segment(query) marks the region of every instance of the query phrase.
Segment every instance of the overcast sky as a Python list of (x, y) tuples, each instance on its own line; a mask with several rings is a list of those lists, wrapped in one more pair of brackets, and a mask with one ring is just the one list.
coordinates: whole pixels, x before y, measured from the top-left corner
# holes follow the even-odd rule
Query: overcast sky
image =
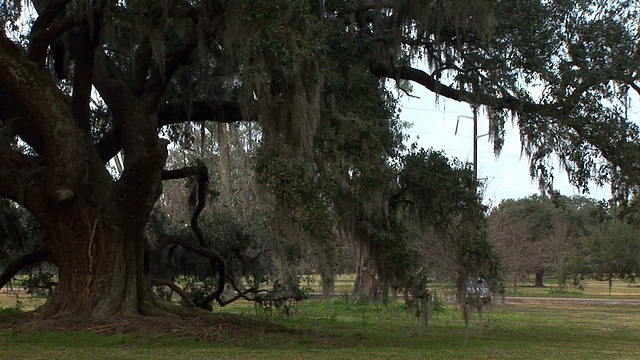
[[(420, 98), (409, 98), (405, 96), (401, 102), (401, 119), (414, 125), (406, 131), (410, 137), (409, 143), (417, 142), (420, 147), (427, 148), (432, 147), (437, 150), (444, 150), (449, 157), (454, 156), (464, 161), (473, 162), (473, 130), (472, 111), (469, 105), (442, 98), (436, 104), (434, 94), (419, 86), (415, 86), (414, 95)], [(497, 159), (493, 152), (493, 147), (487, 136), (478, 138), (478, 177), (486, 180), (485, 203), (496, 205), (503, 199), (512, 198), (516, 199), (539, 193), (537, 182), (530, 179), (527, 157), (521, 156), (518, 129), (507, 121), (505, 143), (501, 154)], [(564, 195), (582, 195), (568, 183), (566, 174), (556, 167), (554, 178), (554, 187)], [(599, 188), (592, 184), (588, 196), (598, 200), (610, 197), (610, 187)], [(488, 133), (488, 119), (480, 109), (478, 119), (478, 136)], [(637, 98), (632, 98), (632, 106), (629, 110), (629, 118), (640, 119), (640, 108)], [(456, 136), (456, 122), (459, 116), (466, 116), (460, 118)]]

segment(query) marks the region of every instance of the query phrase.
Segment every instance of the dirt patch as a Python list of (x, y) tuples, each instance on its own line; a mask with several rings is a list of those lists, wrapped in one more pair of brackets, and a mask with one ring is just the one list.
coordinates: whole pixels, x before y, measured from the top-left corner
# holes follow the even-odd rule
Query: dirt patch
[(96, 319), (72, 316), (62, 316), (43, 320), (36, 312), (26, 312), (10, 315), (0, 316), (0, 332), (9, 332), (14, 336), (34, 332), (49, 332), (66, 333), (89, 332), (106, 335), (125, 334), (131, 335), (137, 338), (149, 340), (182, 339), (189, 339), (219, 343), (229, 345), (243, 345), (248, 338), (254, 343), (256, 339), (265, 338), (272, 342), (291, 342), (293, 338), (317, 338), (311, 332), (292, 329), (272, 321), (252, 318), (231, 314), (208, 314), (203, 316), (185, 317), (159, 316), (114, 317), (109, 319)]

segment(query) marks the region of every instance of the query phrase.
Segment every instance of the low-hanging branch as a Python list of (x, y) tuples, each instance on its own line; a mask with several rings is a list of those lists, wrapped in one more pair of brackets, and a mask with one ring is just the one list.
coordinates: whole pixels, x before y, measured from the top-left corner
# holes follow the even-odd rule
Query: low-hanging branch
[(194, 101), (189, 104), (165, 104), (158, 115), (159, 121), (159, 126), (188, 122), (212, 121), (226, 123), (231, 123), (241, 121), (250, 121), (242, 113), (240, 104), (238, 102), (226, 100), (214, 100), (210, 101)]
[(578, 103), (583, 93), (596, 84), (596, 80), (586, 81), (579, 86), (568, 96), (561, 102), (546, 104), (537, 104), (524, 101), (508, 94), (501, 97), (475, 93), (460, 89), (456, 89), (441, 83), (431, 75), (424, 71), (407, 66), (397, 66), (389, 65), (379, 62), (372, 62), (370, 65), (370, 70), (373, 75), (399, 80), (398, 79), (413, 81), (423, 86), (429, 90), (437, 94), (456, 101), (507, 109), (514, 111), (522, 111), (528, 113), (535, 113), (540, 115), (559, 119), (568, 114)]
[(176, 284), (170, 281), (166, 280), (156, 279), (152, 279), (150, 282), (152, 286), (165, 286), (169, 288), (173, 291), (177, 293), (188, 305), (192, 307), (196, 307), (196, 306), (186, 292), (185, 292)]
[(0, 289), (4, 287), (18, 272), (28, 266), (33, 265), (40, 262), (50, 255), (49, 251), (43, 249), (39, 249), (26, 254), (25, 254), (8, 264), (0, 275)]
[[(153, 250), (157, 255), (172, 244), (179, 245), (188, 250), (199, 255), (210, 259), (212, 268), (215, 268), (218, 276), (218, 282), (216, 290), (199, 302), (195, 303), (181, 290), (176, 290), (177, 285), (164, 280), (153, 280), (152, 284), (159, 286), (168, 286), (182, 297), (191, 306), (208, 309), (212, 301), (216, 301), (221, 306), (227, 305), (241, 298), (251, 301), (260, 301), (255, 295), (262, 293), (271, 293), (267, 290), (250, 289), (244, 290), (239, 289), (231, 278), (227, 276), (226, 261), (216, 250), (208, 248), (203, 233), (198, 224), (198, 219), (204, 207), (208, 186), (208, 169), (203, 165), (189, 167), (173, 170), (164, 170), (162, 176), (162, 180), (168, 180), (195, 177), (197, 181), (197, 204), (191, 216), (191, 226), (198, 239), (199, 244), (195, 244), (185, 237), (178, 235), (165, 235), (160, 237), (160, 244)], [(227, 283), (236, 291), (236, 295), (229, 299), (223, 300), (221, 296)], [(253, 293), (253, 297), (247, 296)]]
[[(512, 111), (538, 115), (545, 117), (552, 118), (560, 124), (572, 129), (592, 145), (601, 151), (602, 156), (608, 161), (617, 166), (625, 167), (625, 161), (619, 157), (617, 149), (619, 144), (613, 145), (609, 142), (604, 142), (599, 138), (589, 133), (580, 122), (572, 121), (569, 115), (579, 103), (584, 94), (591, 88), (606, 80), (613, 79), (605, 73), (585, 81), (576, 87), (573, 92), (560, 101), (552, 103), (540, 104), (525, 101), (503, 91), (504, 96), (495, 96), (474, 93), (461, 89), (456, 89), (441, 83), (428, 73), (413, 67), (388, 65), (380, 62), (372, 62), (369, 67), (372, 74), (383, 77), (413, 81), (423, 86), (434, 93), (456, 101), (466, 102), (472, 104), (484, 105), (497, 108), (508, 109)], [(640, 93), (640, 86), (630, 81), (629, 86)], [(636, 173), (637, 169), (631, 169), (630, 174)], [(626, 145), (635, 146), (632, 142)]]
[[(261, 290), (252, 288), (244, 290), (240, 290), (233, 280), (229, 277), (227, 280), (231, 287), (236, 291), (236, 295), (226, 300), (222, 300), (219, 296), (216, 300), (219, 304), (219, 305), (223, 307), (240, 299), (240, 298), (244, 299), (248, 301), (256, 301), (260, 300), (256, 298), (256, 295), (263, 293), (270, 293), (270, 291), (265, 289)], [(246, 296), (253, 293), (254, 297)]]
[[(194, 101), (189, 104), (164, 104), (158, 115), (158, 127), (174, 124), (209, 121), (225, 123), (231, 123), (243, 121), (254, 121), (255, 117), (247, 117), (242, 113), (240, 104), (236, 101), (224, 100), (214, 100), (210, 101)], [(105, 133), (95, 145), (95, 146), (101, 158), (105, 164), (123, 149), (118, 134), (117, 127)], [(173, 179), (183, 178), (189, 176), (174, 175)], [(172, 178), (165, 178), (166, 181)]]
[(163, 235), (159, 246), (154, 249), (154, 252), (159, 253), (163, 251), (167, 247), (173, 244), (182, 246), (183, 248), (199, 255), (210, 259), (217, 272), (218, 278), (218, 282), (216, 290), (210, 295), (202, 301), (194, 305), (195, 307), (204, 308), (208, 308), (211, 301), (215, 300), (219, 302), (220, 297), (223, 293), (226, 282), (226, 260), (215, 250), (195, 244), (185, 237), (178, 235)]
[(195, 177), (197, 181), (197, 204), (191, 217), (191, 227), (196, 234), (201, 247), (206, 248), (207, 245), (202, 231), (199, 226), (198, 221), (199, 216), (204, 208), (209, 181), (208, 176), (208, 170), (206, 166), (202, 165), (197, 165), (199, 166), (187, 167), (175, 170), (164, 170), (162, 174), (162, 180), (167, 180), (191, 177)]
[(219, 299), (223, 292), (226, 280), (226, 260), (215, 250), (208, 248), (204, 235), (198, 224), (198, 219), (205, 205), (209, 180), (207, 167), (203, 165), (198, 166), (189, 167), (173, 170), (164, 170), (162, 174), (162, 179), (167, 180), (191, 177), (195, 177), (197, 181), (197, 204), (191, 216), (191, 226), (198, 239), (198, 244), (194, 244), (182, 236), (172, 235), (168, 235), (163, 237), (156, 252), (159, 253), (170, 244), (177, 244), (190, 251), (202, 256), (210, 259), (212, 269), (216, 268), (218, 277), (218, 285), (216, 290), (204, 301), (195, 305), (204, 308), (208, 307), (211, 301)]

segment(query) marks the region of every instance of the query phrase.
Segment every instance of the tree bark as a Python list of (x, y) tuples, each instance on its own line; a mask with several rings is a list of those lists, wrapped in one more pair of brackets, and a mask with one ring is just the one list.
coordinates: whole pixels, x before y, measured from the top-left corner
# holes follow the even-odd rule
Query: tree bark
[(57, 290), (45, 306), (45, 315), (70, 314), (102, 318), (107, 318), (117, 314), (128, 316), (149, 313), (154, 306), (152, 294), (144, 270), (144, 251), (145, 247), (144, 226), (140, 226), (138, 221), (130, 221), (128, 214), (121, 212), (105, 212), (100, 207), (94, 206), (87, 202), (78, 202), (75, 206), (53, 212), (47, 225), (50, 237), (48, 248), (60, 270)]
[(335, 274), (332, 270), (327, 267), (322, 271), (321, 276), (321, 281), (323, 297), (328, 304), (332, 298), (335, 291)]
[(377, 292), (375, 286), (375, 281), (372, 261), (369, 256), (369, 247), (364, 243), (360, 243), (358, 247), (358, 261), (356, 269), (356, 277), (354, 281), (354, 287), (353, 291), (354, 303), (367, 302), (375, 300), (377, 296)]
[(228, 205), (232, 198), (232, 189), (230, 151), (229, 136), (226, 123), (217, 123), (217, 131), (219, 146), (219, 172), (221, 189), (220, 190), (220, 199), (223, 205)]
[(535, 274), (535, 287), (544, 287), (543, 280), (544, 270), (537, 270)]

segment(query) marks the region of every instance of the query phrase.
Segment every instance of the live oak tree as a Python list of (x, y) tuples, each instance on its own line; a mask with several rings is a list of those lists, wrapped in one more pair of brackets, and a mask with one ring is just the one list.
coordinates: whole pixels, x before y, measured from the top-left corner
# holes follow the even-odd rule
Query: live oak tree
[[(200, 1), (164, 0), (104, 1), (40, 0), (31, 2), (36, 14), (32, 20), (17, 17), (30, 13), (17, 2), (2, 2), (0, 12), (5, 29), (0, 39), (0, 195), (21, 205), (34, 215), (47, 235), (38, 249), (15, 260), (0, 277), (2, 286), (16, 269), (49, 256), (60, 268), (58, 290), (47, 305), (48, 314), (73, 313), (107, 318), (114, 314), (153, 314), (164, 307), (152, 297), (146, 269), (150, 246), (144, 232), (148, 217), (162, 191), (163, 181), (186, 177), (198, 179), (200, 200), (191, 220), (198, 242), (170, 236), (161, 245), (176, 243), (209, 259), (219, 282), (207, 300), (219, 300), (227, 264), (215, 249), (207, 248), (197, 221), (204, 202), (209, 173), (202, 166), (166, 169), (167, 133), (179, 123), (257, 121), (261, 128), (261, 148), (256, 169), (277, 200), (276, 212), (283, 236), (302, 234), (326, 254), (330, 264), (340, 228), (354, 224), (352, 214), (384, 215), (395, 184), (390, 158), (397, 158), (398, 125), (393, 94), (385, 87), (385, 79), (395, 80), (401, 93), (409, 80), (449, 99), (482, 106), (491, 121), (491, 133), (499, 153), (507, 119), (512, 118), (520, 130), (524, 153), (530, 158), (532, 175), (550, 184), (548, 159), (556, 154), (574, 184), (585, 188), (588, 178), (613, 182), (621, 200), (637, 187), (638, 129), (624, 115), (628, 91), (638, 91), (639, 62), (637, 2), (561, 1), (416, 1)], [(121, 151), (123, 155), (123, 173), (115, 178), (104, 165)], [(410, 212), (430, 216), (423, 205), (438, 209), (441, 203), (422, 198)], [(357, 199), (355, 212), (335, 198)], [(474, 248), (464, 265), (476, 269)], [(478, 207), (468, 207), (466, 218), (478, 217)], [(473, 239), (473, 230), (460, 236)]]
[(617, 207), (606, 204), (601, 204), (594, 214), (597, 221), (590, 232), (584, 234), (578, 240), (577, 245), (564, 269), (567, 276), (572, 276), (577, 284), (581, 278), (589, 277), (601, 281), (608, 281), (610, 294), (614, 278), (624, 279), (630, 281), (635, 281), (640, 267), (640, 239), (637, 235), (637, 212), (622, 214)]
[(566, 277), (566, 269), (573, 255), (579, 248), (579, 239), (591, 233), (599, 221), (592, 215), (599, 209), (595, 200), (579, 196), (567, 197), (559, 196), (552, 200), (546, 197), (534, 195), (525, 198), (503, 200), (496, 208), (492, 209), (487, 221), (489, 225), (489, 240), (496, 252), (504, 271), (504, 276), (509, 278), (513, 284), (530, 274), (535, 274), (535, 286), (543, 287), (544, 274), (553, 274), (563, 284)]
[[(212, 23), (223, 11), (219, 8), (196, 8), (186, 4), (174, 4), (168, 15), (156, 2), (129, 4), (49, 1), (33, 3), (39, 15), (29, 28), (26, 49), (20, 49), (4, 34), (0, 40), (3, 108), (2, 195), (24, 206), (38, 219), (47, 234), (41, 248), (16, 260), (13, 264), (24, 265), (49, 255), (60, 268), (58, 290), (46, 305), (49, 313), (81, 313), (102, 317), (118, 313), (127, 314), (150, 313), (157, 311), (145, 273), (145, 256), (148, 246), (143, 233), (149, 213), (161, 192), (162, 180), (195, 175), (203, 185), (207, 182), (207, 170), (197, 167), (163, 171), (168, 143), (157, 135), (162, 125), (188, 120), (186, 103), (178, 104), (164, 98), (175, 71), (190, 60), (188, 56), (207, 44), (198, 37), (212, 37)], [(92, 115), (92, 86), (96, 89), (109, 112), (105, 131), (99, 132), (102, 118)], [(231, 122), (241, 117), (238, 108), (219, 101), (212, 101), (219, 117)], [(124, 170), (117, 182), (106, 169), (105, 163), (121, 151), (124, 155)], [(224, 279), (224, 262), (214, 250), (202, 248), (201, 244), (192, 244), (190, 249), (210, 257), (216, 264), (220, 277)], [(57, 79), (71, 78), (70, 86), (58, 86), (47, 68), (54, 67)], [(181, 37), (169, 28), (180, 22), (189, 33)], [(16, 135), (25, 143), (28, 151), (12, 145)], [(8, 266), (3, 276), (3, 285), (7, 277), (17, 266)], [(62, 46), (63, 56), (54, 53), (55, 46)], [(215, 111), (206, 113), (211, 118), (216, 115)], [(3, 3), (3, 11), (12, 4)], [(194, 120), (199, 115), (194, 108)]]

